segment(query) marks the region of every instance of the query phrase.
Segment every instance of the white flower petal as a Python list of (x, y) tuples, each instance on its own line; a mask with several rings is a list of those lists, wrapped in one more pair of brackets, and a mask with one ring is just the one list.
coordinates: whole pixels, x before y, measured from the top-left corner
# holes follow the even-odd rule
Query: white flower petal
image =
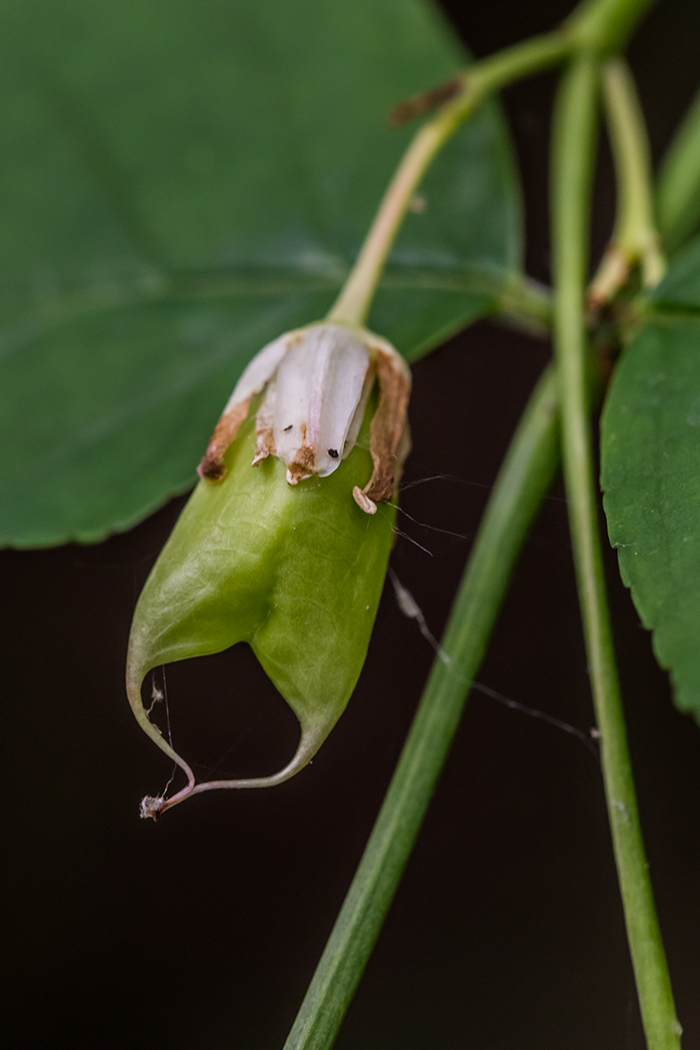
[(376, 375), (375, 368), (371, 365), (368, 369), (366, 374), (362, 392), (346, 437), (343, 451), (341, 459), (345, 459), (348, 456), (356, 444), (359, 433), (365, 414), (368, 400), (376, 379)]
[(256, 394), (260, 392), (273, 375), (279, 364), (287, 352), (289, 346), (296, 333), (287, 333), (262, 348), (249, 363), (241, 375), (224, 410), (223, 415), (242, 402), (248, 401)]
[(224, 455), (236, 436), (247, 415), (252, 398), (261, 391), (265, 385), (273, 376), (280, 361), (287, 352), (290, 340), (295, 333), (287, 333), (266, 346), (251, 360), (239, 379), (212, 435), (205, 453), (198, 467), (198, 472), (202, 478), (215, 482), (222, 481), (225, 476)]
[(285, 334), (262, 349), (244, 371), (218, 423), (198, 470), (208, 481), (221, 481), (226, 473), (224, 455), (246, 417), (253, 397), (267, 387), (256, 417), (256, 450), (254, 466), (270, 455), (277, 455), (287, 465), (286, 478), (291, 486), (314, 475), (324, 477), (334, 472), (356, 443), (372, 387), (377, 380), (380, 398), (370, 426), (369, 448), (373, 463), (372, 476), (362, 489), (355, 485), (353, 495), (359, 506), (368, 513), (376, 511), (376, 502), (390, 499), (395, 492), (404, 458), (410, 447), (406, 413), (412, 378), (406, 363), (391, 345), (373, 333), (330, 323), (319, 323)]
[(337, 325), (323, 324), (295, 333), (288, 350), (277, 370), (274, 439), (277, 454), (289, 467), (288, 475), (298, 480), (311, 474), (327, 476), (337, 468), (343, 454), (347, 437), (362, 395), (371, 357), (364, 342), (352, 331)]
[(256, 453), (251, 465), (256, 466), (270, 455), (276, 455), (273, 430), (274, 422), (274, 414), (276, 399), (276, 381), (274, 377), (269, 381), (262, 401), (258, 409), (256, 417)]

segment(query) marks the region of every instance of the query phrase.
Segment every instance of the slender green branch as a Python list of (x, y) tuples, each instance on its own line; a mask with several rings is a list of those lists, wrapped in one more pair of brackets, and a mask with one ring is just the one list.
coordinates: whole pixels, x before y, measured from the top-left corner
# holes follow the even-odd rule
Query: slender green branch
[(583, 0), (565, 22), (562, 29), (571, 34), (575, 49), (581, 51), (587, 50), (599, 55), (616, 51), (623, 47), (628, 36), (639, 19), (656, 0)]
[(569, 53), (570, 48), (565, 35), (554, 33), (546, 36), (534, 38), (474, 64), (463, 77), (463, 89), (417, 132), (403, 157), (387, 190), (355, 264), (336, 302), (328, 314), (328, 320), (355, 325), (364, 324), (385, 263), (408, 207), (422, 179), (434, 158), (463, 122), (490, 94), (509, 83), (560, 61)]
[(557, 102), (554, 124), (552, 198), (555, 287), (554, 316), (555, 347), (561, 404), (563, 461), (579, 594), (597, 722), (601, 737), (601, 759), (609, 819), (629, 941), (646, 1036), (649, 1050), (678, 1050), (681, 1040), (643, 846), (608, 612), (599, 536), (587, 402), (585, 357), (586, 347), (584, 302), (587, 265), (588, 217), (595, 129), (597, 67), (589, 57), (578, 58), (564, 78)]
[(387, 258), (411, 200), (427, 169), (437, 153), (449, 138), (454, 129), (451, 121), (447, 120), (445, 112), (441, 112), (438, 116), (423, 126), (413, 138), (387, 190), (355, 264), (339, 296), (328, 315), (330, 321), (355, 325), (364, 325)]
[(700, 93), (698, 93), (674, 138), (668, 150), (659, 173), (656, 203), (659, 226), (664, 244), (669, 251), (679, 247), (697, 228), (700, 223)]
[[(419, 267), (400, 266), (386, 268), (380, 280), (380, 287), (393, 289), (449, 291), (481, 296), (488, 300), (487, 312), (496, 320), (515, 328), (537, 335), (548, 335), (551, 327), (552, 301), (551, 289), (534, 280), (510, 271), (493, 272), (487, 269), (441, 269), (437, 272)], [(411, 360), (417, 360), (412, 354)]]
[(584, 0), (561, 27), (549, 34), (534, 37), (477, 62), (462, 75), (462, 89), (414, 136), (387, 190), (355, 264), (338, 298), (328, 314), (328, 320), (353, 325), (364, 325), (385, 263), (411, 200), (433, 159), (462, 123), (494, 92), (517, 80), (557, 64), (582, 49), (604, 50), (619, 47), (639, 16), (653, 0)]
[(552, 317), (552, 297), (550, 289), (528, 278), (519, 277), (504, 288), (499, 297), (497, 311), (494, 319), (537, 335), (544, 335), (550, 333)]
[(641, 264), (643, 287), (653, 289), (663, 276), (665, 265), (653, 216), (649, 148), (644, 119), (633, 79), (624, 59), (616, 58), (606, 63), (603, 70), (603, 81), (609, 132), (616, 172), (618, 200), (616, 220), (612, 238), (595, 278), (589, 289), (589, 304), (596, 306), (610, 300), (628, 279), (630, 271), (636, 264)]
[(532, 522), (553, 479), (557, 464), (557, 427), (554, 377), (551, 368), (541, 379), (524, 414), (498, 478), (483, 519), (442, 642), (442, 655), (437, 657), (390, 786), (365, 852), (284, 1050), (327, 1050), (331, 1047), (375, 943), (411, 851), (457, 727), (471, 683), (476, 674), (517, 557)]

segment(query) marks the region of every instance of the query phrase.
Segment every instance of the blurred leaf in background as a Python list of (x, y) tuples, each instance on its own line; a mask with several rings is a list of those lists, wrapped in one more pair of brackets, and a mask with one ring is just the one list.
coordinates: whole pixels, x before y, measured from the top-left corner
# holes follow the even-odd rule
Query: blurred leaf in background
[[(0, 138), (4, 160), (0, 176), (3, 215), (0, 356), (0, 543), (28, 547), (97, 539), (128, 527), (194, 481), (194, 470), (214, 422), (243, 367), (259, 348), (283, 331), (324, 316), (346, 275), (412, 129), (389, 130), (385, 115), (396, 102), (453, 75), (465, 57), (435, 9), (419, 0), (315, 0), (236, 2), (217, 0), (125, 0), (116, 6), (85, 0), (26, 0), (3, 5), (0, 15)], [(496, 290), (510, 281), (521, 260), (519, 199), (508, 136), (495, 108), (490, 106), (457, 135), (435, 164), (396, 245), (369, 324), (413, 358), (494, 305)]]

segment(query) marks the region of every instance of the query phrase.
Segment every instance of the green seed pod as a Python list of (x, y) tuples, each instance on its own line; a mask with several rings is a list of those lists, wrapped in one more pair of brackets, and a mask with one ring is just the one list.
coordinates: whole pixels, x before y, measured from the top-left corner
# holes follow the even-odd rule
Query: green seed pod
[[(147, 581), (134, 614), (127, 665), (127, 692), (141, 728), (187, 773), (188, 785), (173, 798), (145, 798), (141, 816), (155, 816), (190, 794), (214, 788), (271, 786), (291, 777), (311, 760), (345, 708), (362, 669), (379, 601), (392, 541), (395, 508), (387, 503), (378, 513), (374, 499), (389, 498), (376, 492), (377, 475), (387, 475), (378, 449), (387, 445), (385, 419), (392, 418), (391, 461), (392, 488), (406, 439), (405, 414), (410, 378), (400, 358), (393, 366), (405, 378), (399, 406), (373, 355), (369, 336), (336, 326), (321, 325), (288, 334), (289, 348), (311, 345), (311, 361), (304, 361), (301, 376), (292, 354), (279, 356), (279, 339), (261, 352), (240, 379), (199, 469), (202, 476)], [(221, 651), (241, 641), (248, 643), (300, 722), (301, 738), (291, 763), (274, 775), (252, 780), (212, 781), (196, 785), (192, 771), (151, 722), (140, 698), (145, 674), (160, 664)], [(303, 434), (303, 454), (290, 445), (284, 458), (276, 450), (276, 434), (290, 435), (295, 429)], [(247, 416), (251, 401), (264, 390), (255, 418)], [(312, 391), (304, 403), (304, 371), (312, 377)], [(258, 367), (265, 357), (278, 359), (273, 371)], [(283, 375), (280, 359), (293, 364), (293, 375)], [(236, 390), (246, 395), (242, 412)], [(380, 397), (370, 393), (377, 378)], [(330, 374), (335, 389), (323, 388)], [(360, 357), (358, 347), (367, 353), (364, 368)], [(340, 430), (332, 430), (340, 410)], [(323, 449), (313, 445), (316, 431)], [(283, 393), (292, 384), (291, 398)]]

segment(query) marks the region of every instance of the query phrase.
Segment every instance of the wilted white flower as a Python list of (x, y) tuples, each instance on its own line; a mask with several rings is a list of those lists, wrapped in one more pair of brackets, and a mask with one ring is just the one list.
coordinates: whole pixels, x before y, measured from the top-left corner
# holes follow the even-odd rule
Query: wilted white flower
[(269, 455), (278, 456), (287, 466), (286, 479), (291, 486), (313, 475), (324, 477), (332, 473), (354, 448), (375, 379), (379, 386), (379, 402), (370, 427), (370, 448), (374, 472), (363, 489), (355, 485), (352, 496), (365, 513), (375, 514), (377, 502), (391, 498), (410, 444), (406, 419), (411, 383), (409, 367), (389, 343), (366, 330), (325, 322), (286, 333), (263, 348), (244, 370), (225, 408), (198, 469), (201, 477), (216, 482), (225, 477), (224, 455), (247, 416), (253, 398), (265, 391), (256, 415), (257, 449), (251, 465), (255, 466)]

